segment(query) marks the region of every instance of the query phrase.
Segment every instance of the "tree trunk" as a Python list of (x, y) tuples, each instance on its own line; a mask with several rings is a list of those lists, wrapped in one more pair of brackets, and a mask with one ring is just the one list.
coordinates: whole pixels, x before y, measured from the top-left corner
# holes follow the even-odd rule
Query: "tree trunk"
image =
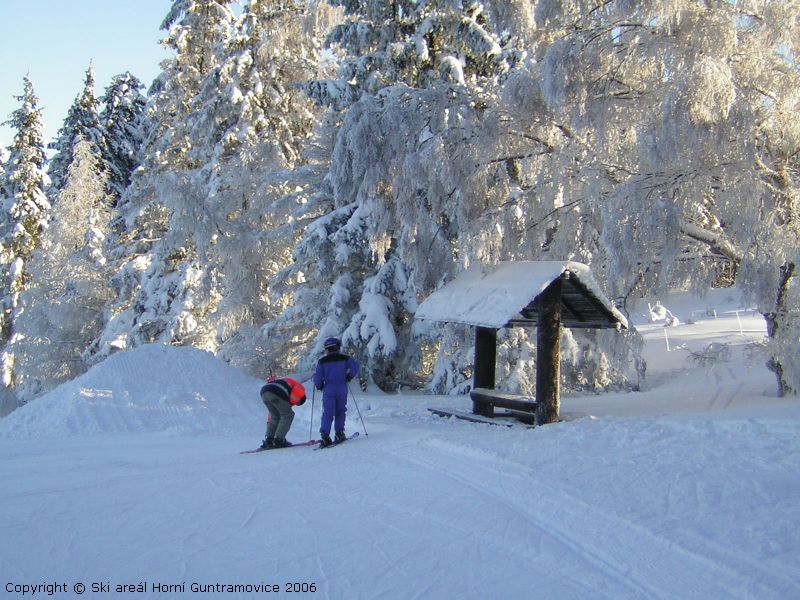
[[(774, 310), (769, 313), (763, 313), (767, 326), (767, 335), (770, 340), (774, 340), (779, 332), (782, 325), (787, 316), (785, 306), (786, 297), (791, 279), (795, 273), (795, 264), (790, 262), (784, 264), (781, 268), (781, 276)], [(784, 377), (783, 366), (778, 356), (774, 355), (769, 358), (766, 364), (767, 368), (776, 375), (778, 388), (778, 396), (783, 397), (795, 391), (787, 382)]]

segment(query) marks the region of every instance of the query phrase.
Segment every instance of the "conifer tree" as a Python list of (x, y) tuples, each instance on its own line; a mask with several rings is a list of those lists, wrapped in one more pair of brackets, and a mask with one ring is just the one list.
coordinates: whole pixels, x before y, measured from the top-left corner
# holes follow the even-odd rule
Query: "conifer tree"
[(86, 362), (81, 356), (99, 332), (103, 322), (103, 306), (111, 298), (107, 272), (108, 267), (104, 242), (110, 215), (107, 175), (91, 143), (79, 139), (74, 148), (73, 159), (61, 190), (55, 199), (49, 226), (43, 233), (41, 247), (35, 251), (28, 262), (32, 282), (19, 297), (19, 313), (14, 322), (16, 336), (6, 345), (5, 354), (14, 357), (14, 381), (17, 398), (23, 403), (67, 380), (74, 378), (86, 370)]
[(206, 316), (219, 300), (212, 289), (214, 274), (206, 265), (205, 248), (196, 238), (209, 239), (216, 223), (209, 213), (207, 185), (203, 171), (205, 154), (195, 146), (212, 142), (191, 138), (195, 122), (203, 107), (197, 96), (206, 78), (216, 71), (233, 19), (228, 0), (175, 0), (161, 27), (168, 32), (163, 44), (174, 50), (174, 56), (163, 63), (164, 69), (152, 88), (146, 114), (145, 134), (141, 151), (141, 165), (119, 203), (119, 217), (114, 220), (113, 227), (122, 245), (112, 255), (117, 271), (112, 280), (116, 298), (109, 310), (111, 316), (101, 335), (94, 342), (89, 353), (93, 360), (100, 360), (116, 348), (157, 341), (189, 344), (213, 350), (213, 331), (208, 330)]
[[(419, 370), (424, 359), (416, 348), (425, 343), (412, 318), (418, 300), (457, 267), (458, 250), (468, 248), (470, 218), (482, 189), (470, 186), (476, 157), (475, 148), (466, 142), (477, 136), (473, 128), (480, 128), (486, 105), (482, 89), (490, 87), (508, 70), (509, 61), (479, 3), (425, 2), (398, 2), (331, 2), (343, 7), (348, 19), (332, 31), (327, 43), (346, 54), (337, 79), (312, 82), (305, 87), (312, 98), (332, 108), (328, 120), (336, 129), (326, 184), (322, 189), (329, 201), (329, 209), (309, 228), (295, 252), (295, 263), (291, 270), (297, 289), (294, 305), (264, 330), (274, 335), (276, 331), (293, 332), (292, 321), (299, 319), (315, 327), (315, 344), (309, 344), (307, 358), (310, 364), (327, 335), (343, 335), (345, 345), (354, 350), (365, 367), (364, 373), (384, 387)], [(471, 249), (458, 260), (469, 264)]]
[(109, 171), (109, 192), (118, 200), (129, 184), (133, 171), (139, 164), (143, 132), (142, 129), (146, 100), (140, 91), (144, 86), (138, 79), (128, 72), (114, 76), (100, 101), (103, 107), (99, 117), (105, 140), (103, 151), (104, 165)]
[(327, 40), (327, 45), (341, 49), (345, 54), (338, 78), (334, 80), (311, 82), (307, 88), (311, 97), (328, 106), (343, 108), (355, 101), (364, 93), (374, 94), (383, 87), (400, 83), (416, 88), (424, 88), (434, 82), (443, 80), (454, 83), (465, 83), (465, 78), (474, 83), (484, 78), (493, 77), (508, 67), (504, 53), (480, 2), (453, 2), (446, 0), (419, 2), (412, 0), (367, 0), (356, 2), (348, 0), (328, 0), (332, 5), (342, 7), (347, 18), (333, 29)]
[(45, 170), (46, 159), (41, 113), (31, 80), (26, 77), (23, 81), (24, 91), (18, 99), (22, 104), (5, 123), (16, 130), (6, 166), (5, 186), (0, 227), (0, 266), (2, 266), (0, 328), (0, 344), (3, 348), (2, 361), (2, 384), (7, 387), (13, 387), (14, 357), (4, 350), (8, 342), (13, 336), (18, 297), (31, 284), (28, 262), (34, 250), (40, 246), (50, 204), (44, 191), (50, 182)]
[(101, 156), (103, 150), (105, 139), (98, 112), (99, 104), (94, 91), (95, 80), (93, 68), (90, 66), (85, 73), (84, 86), (70, 107), (62, 126), (58, 132), (56, 140), (48, 147), (56, 151), (49, 162), (48, 171), (55, 194), (62, 188), (74, 155), (75, 144), (80, 140), (88, 142), (94, 147), (94, 152)]
[(219, 64), (223, 47), (229, 36), (234, 17), (229, 7), (233, 0), (173, 0), (172, 7), (160, 27), (167, 32), (162, 44), (175, 52), (174, 56), (166, 62), (151, 99), (149, 136), (143, 141), (147, 149), (146, 159), (154, 161), (154, 165), (166, 166), (170, 169), (182, 169), (199, 167), (198, 163), (187, 156), (192, 147), (189, 130), (193, 124), (193, 117), (199, 108), (196, 97), (205, 79)]
[[(290, 261), (290, 251), (303, 222), (301, 215), (308, 207), (309, 167), (303, 151), (319, 112), (297, 84), (318, 74), (316, 63), (323, 29), (331, 9), (313, 3), (250, 1), (232, 32), (214, 38), (214, 52), (207, 55), (204, 64), (213, 64), (203, 78), (195, 67), (180, 76), (196, 75), (194, 96), (179, 104), (168, 98), (181, 91), (172, 83), (188, 60), (179, 58), (192, 45), (176, 42), (176, 59), (167, 65), (149, 105), (149, 133), (144, 145), (143, 162), (120, 203), (121, 217), (115, 221), (126, 249), (118, 254), (119, 269), (113, 280), (120, 300), (113, 305), (111, 321), (91, 349), (97, 360), (119, 346), (158, 340), (189, 344), (221, 351), (227, 360), (254, 371), (264, 366), (264, 357), (252, 328), (270, 318), (282, 301), (270, 298), (267, 289), (273, 275)], [(166, 22), (173, 23), (170, 40), (176, 28), (212, 22), (189, 16), (193, 5), (185, 2)], [(169, 105), (188, 112), (163, 135), (154, 135), (158, 128), (177, 119), (164, 109)], [(174, 145), (179, 128), (182, 132), (182, 150)]]
[(265, 370), (265, 353), (259, 349), (254, 328), (273, 317), (286, 303), (280, 295), (267, 293), (275, 274), (290, 262), (292, 248), (306, 220), (298, 218), (309, 210), (308, 196), (313, 187), (308, 175), (316, 170), (305, 151), (321, 111), (304, 95), (300, 84), (321, 74), (318, 58), (325, 28), (333, 11), (323, 2), (251, 0), (246, 7), (225, 50), (225, 58), (197, 97), (203, 107), (196, 121), (197, 136), (216, 143), (194, 146), (204, 153), (210, 201), (207, 206), (216, 226), (212, 240), (200, 242), (208, 248), (207, 260), (219, 275), (216, 283), (221, 302), (210, 316), (223, 357), (256, 373)]

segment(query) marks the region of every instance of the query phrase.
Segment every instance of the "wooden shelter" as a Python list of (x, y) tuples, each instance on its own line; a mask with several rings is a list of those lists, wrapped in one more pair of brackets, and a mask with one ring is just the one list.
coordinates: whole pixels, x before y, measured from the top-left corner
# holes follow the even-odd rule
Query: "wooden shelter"
[[(467, 270), (451, 282), (435, 292), (421, 304), (416, 313), (416, 318), (429, 321), (462, 323), (475, 326), (475, 355), (473, 388), (471, 392), (473, 414), (491, 418), (496, 406), (508, 409), (515, 415), (543, 425), (558, 420), (560, 407), (559, 381), (560, 369), (560, 331), (562, 326), (570, 328), (628, 328), (627, 320), (603, 294), (586, 265), (574, 262), (538, 261), (499, 262), (488, 273), (476, 268)], [(537, 327), (537, 348), (536, 399), (530, 399), (494, 390), (496, 365), (496, 334), (498, 329), (507, 327)]]

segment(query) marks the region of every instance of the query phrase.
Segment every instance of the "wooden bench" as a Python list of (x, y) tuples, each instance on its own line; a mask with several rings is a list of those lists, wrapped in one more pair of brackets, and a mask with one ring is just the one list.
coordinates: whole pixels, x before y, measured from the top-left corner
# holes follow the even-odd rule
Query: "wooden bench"
[(473, 403), (473, 413), (487, 417), (494, 417), (494, 407), (504, 408), (514, 417), (526, 423), (535, 424), (537, 402), (528, 397), (486, 388), (475, 388), (469, 393)]

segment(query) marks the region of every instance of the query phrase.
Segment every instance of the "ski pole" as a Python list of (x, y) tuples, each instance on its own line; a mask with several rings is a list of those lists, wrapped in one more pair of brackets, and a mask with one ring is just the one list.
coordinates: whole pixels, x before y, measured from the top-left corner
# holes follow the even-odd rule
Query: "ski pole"
[(348, 382), (348, 391), (349, 391), (357, 410), (360, 419), (362, 424), (362, 428), (364, 429), (365, 437), (369, 437), (359, 408), (354, 394), (353, 393), (351, 388)]
[(309, 440), (312, 440), (313, 424), (314, 407), (315, 397), (315, 393), (316, 387), (312, 387), (312, 397), (311, 414), (310, 423), (309, 436)]

